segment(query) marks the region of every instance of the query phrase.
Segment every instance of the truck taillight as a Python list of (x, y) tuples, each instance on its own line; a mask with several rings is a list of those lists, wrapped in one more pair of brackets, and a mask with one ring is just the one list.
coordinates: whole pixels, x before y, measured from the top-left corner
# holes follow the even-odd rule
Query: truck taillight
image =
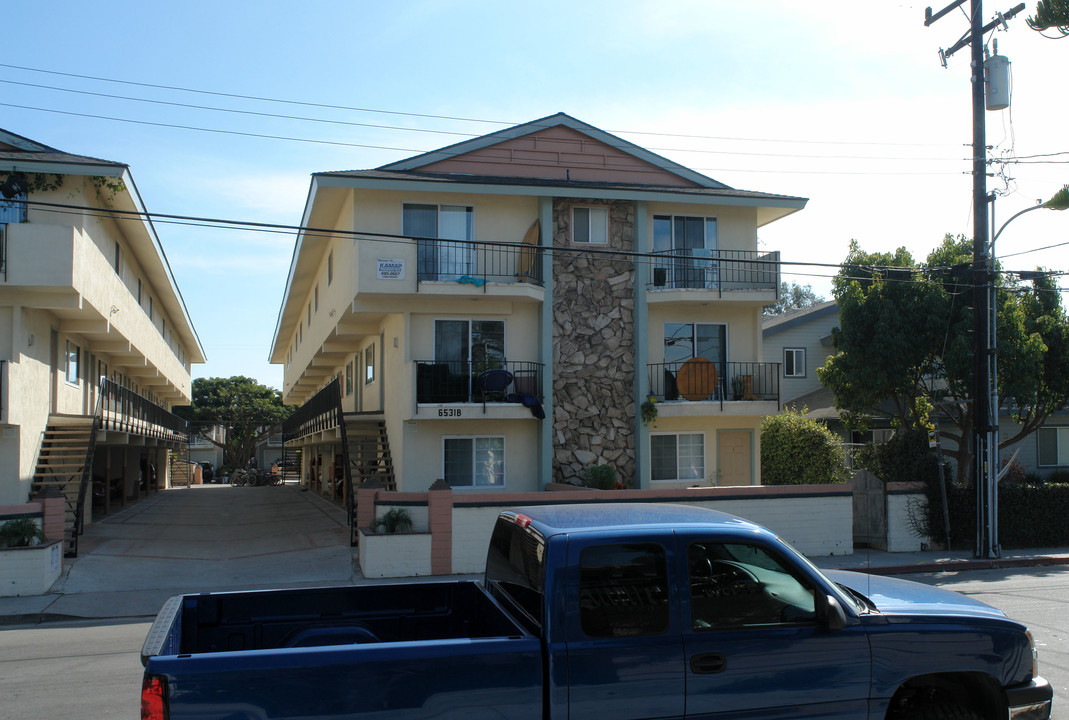
[(163, 677), (146, 675), (143, 680), (141, 704), (141, 720), (167, 720), (166, 701), (166, 681)]

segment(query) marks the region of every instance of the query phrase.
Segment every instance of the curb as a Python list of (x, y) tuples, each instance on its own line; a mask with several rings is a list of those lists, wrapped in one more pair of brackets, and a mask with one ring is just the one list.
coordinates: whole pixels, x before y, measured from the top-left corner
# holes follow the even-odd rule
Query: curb
[(909, 565), (842, 568), (838, 569), (877, 575), (901, 575), (981, 570), (1069, 565), (1069, 556), (1042, 556), (1040, 557), (1026, 557), (959, 560), (936, 563), (922, 563)]

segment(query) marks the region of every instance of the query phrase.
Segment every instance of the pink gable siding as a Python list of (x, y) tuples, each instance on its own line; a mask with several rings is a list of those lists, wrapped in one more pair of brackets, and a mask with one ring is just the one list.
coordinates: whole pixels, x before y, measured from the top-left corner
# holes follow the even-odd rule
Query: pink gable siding
[(698, 187), (695, 183), (689, 181), (567, 127), (557, 126), (424, 166), (419, 169), (426, 172), (455, 173), (489, 176), (625, 183), (680, 187)]

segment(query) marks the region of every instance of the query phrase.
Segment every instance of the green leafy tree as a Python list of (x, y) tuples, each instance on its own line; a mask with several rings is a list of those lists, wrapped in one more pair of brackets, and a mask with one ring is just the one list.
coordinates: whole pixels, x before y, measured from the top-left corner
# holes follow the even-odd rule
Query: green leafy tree
[[(224, 463), (232, 467), (244, 467), (254, 454), (256, 443), (293, 412), (293, 408), (283, 405), (280, 391), (257, 383), (254, 379), (242, 376), (234, 376), (229, 378), (197, 378), (192, 383), (192, 405), (175, 409), (175, 413), (191, 422), (194, 431), (224, 451)], [(214, 426), (224, 429), (224, 440), (220, 442), (208, 434)]]
[(763, 307), (763, 314), (767, 316), (782, 314), (792, 310), (806, 308), (824, 301), (823, 297), (817, 295), (809, 284), (802, 286), (795, 283), (788, 283), (784, 281), (780, 283), (779, 299), (774, 303)]
[(779, 485), (841, 483), (849, 480), (849, 472), (846, 465), (846, 455), (840, 439), (822, 423), (806, 417), (806, 409), (793, 410), (787, 407), (781, 414), (763, 417), (761, 425), (761, 469), (762, 485)]
[[(840, 325), (831, 335), (836, 352), (817, 373), (823, 384), (833, 390), (847, 425), (862, 429), (875, 417), (889, 418), (896, 427), (929, 430), (933, 413), (938, 407), (952, 422), (940, 426), (941, 435), (957, 446), (947, 451), (957, 463), (959, 479), (970, 478), (973, 460), (970, 441), (975, 425), (972, 398), (974, 379), (972, 313), (971, 241), (948, 235), (920, 267), (903, 247), (892, 253), (865, 253), (854, 241), (843, 267), (833, 284), (840, 311)], [(1002, 448), (1026, 438), (1069, 401), (1069, 323), (1049, 275), (1039, 271), (1029, 284), (1000, 278), (996, 294), (999, 398), (1022, 427), (1013, 436), (1000, 438)]]
[(1038, 0), (1035, 15), (1028, 18), (1027, 22), (1031, 28), (1039, 32), (1054, 28), (1063, 37), (1069, 36), (1069, 0)]

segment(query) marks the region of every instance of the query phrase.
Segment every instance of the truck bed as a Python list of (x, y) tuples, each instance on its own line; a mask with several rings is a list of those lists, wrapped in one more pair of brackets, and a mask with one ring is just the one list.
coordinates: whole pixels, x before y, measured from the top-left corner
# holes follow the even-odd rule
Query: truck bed
[(540, 720), (542, 701), (542, 660), (540, 639), (525, 632), (476, 582), (447, 582), (187, 595), (172, 598), (160, 612), (141, 653), (147, 673), (166, 680), (171, 720), (186, 718), (280, 718), (397, 717), (407, 720), (496, 716), (506, 707), (508, 716)]

